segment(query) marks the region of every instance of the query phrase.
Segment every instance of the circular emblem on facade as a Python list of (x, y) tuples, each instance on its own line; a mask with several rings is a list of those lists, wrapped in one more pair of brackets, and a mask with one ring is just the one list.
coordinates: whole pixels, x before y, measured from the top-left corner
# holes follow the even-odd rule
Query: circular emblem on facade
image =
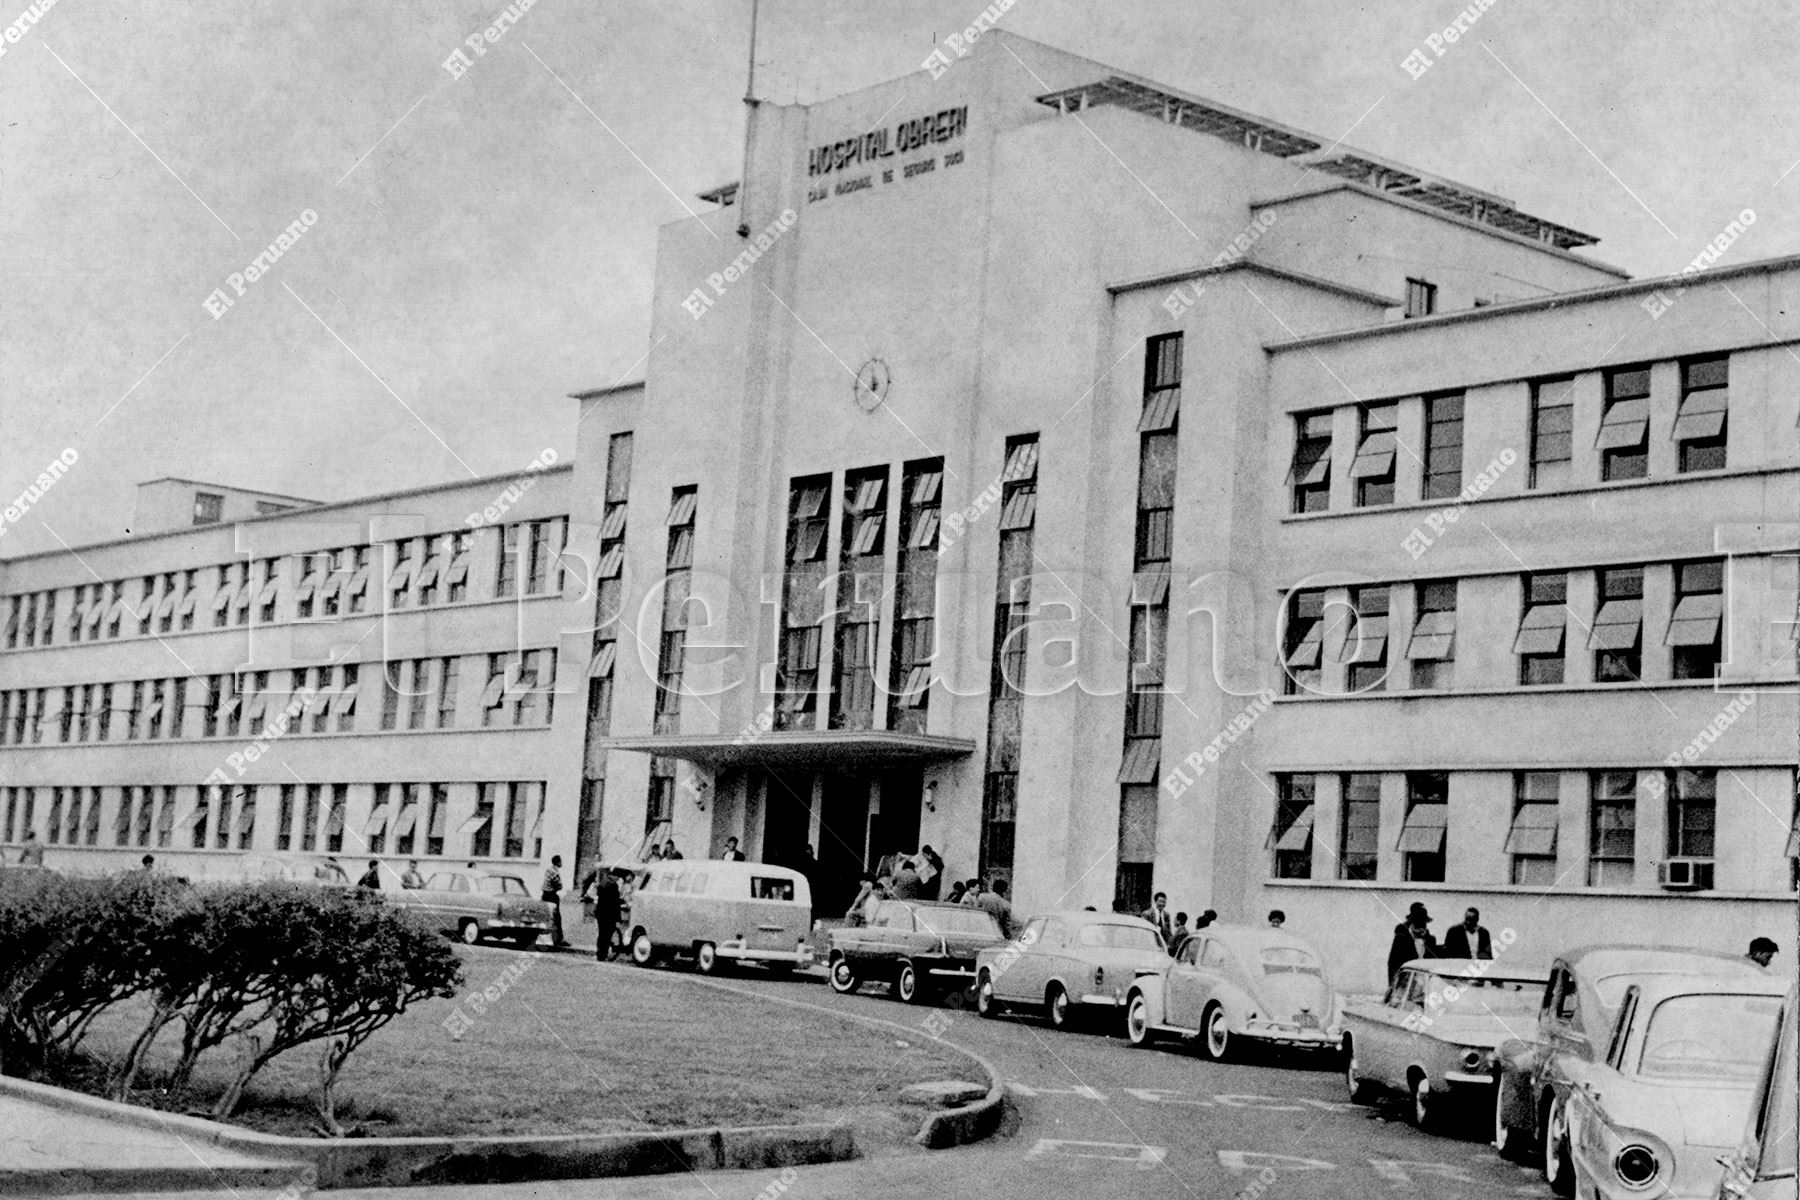
[(859, 408), (866, 412), (871, 412), (882, 405), (887, 397), (890, 385), (890, 372), (884, 361), (878, 358), (870, 358), (857, 372), (854, 388), (854, 398)]

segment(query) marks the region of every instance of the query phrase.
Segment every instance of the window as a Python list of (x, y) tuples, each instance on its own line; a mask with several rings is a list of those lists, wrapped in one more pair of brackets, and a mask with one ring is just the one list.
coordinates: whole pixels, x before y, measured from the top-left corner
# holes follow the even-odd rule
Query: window
[(1138, 565), (1168, 562), (1172, 551), (1172, 515), (1174, 506), (1177, 457), (1175, 432), (1169, 431), (1143, 435), (1141, 439), (1140, 470), (1135, 556)]
[(1641, 637), (1643, 582), (1643, 567), (1605, 569), (1599, 572), (1599, 606), (1590, 635), (1589, 646), (1595, 652), (1594, 679), (1600, 682), (1637, 681), (1641, 676)]
[(417, 562), (414, 556), (414, 540), (406, 539), (394, 543), (394, 565), (388, 575), (385, 586), (388, 593), (388, 608), (393, 609), (405, 608), (410, 602)]
[(416, 573), (419, 605), (428, 606), (437, 602), (440, 586), (447, 572), (449, 535), (440, 535), (426, 539), (424, 557)]
[(1406, 290), (1404, 316), (1408, 318), (1417, 318), (1431, 315), (1436, 311), (1437, 295), (1437, 286), (1427, 281), (1409, 277), (1406, 281)]
[(195, 494), (192, 522), (195, 525), (206, 525), (220, 522), (223, 515), (224, 496), (220, 494), (200, 492)]
[(386, 731), (396, 729), (402, 689), (402, 680), (405, 664), (399, 660), (389, 660), (384, 664), (383, 685), (383, 702), (379, 728)]
[(508, 660), (505, 654), (489, 653), (487, 666), (488, 674), (481, 698), (482, 712), (482, 725), (487, 726), (495, 724), (506, 698), (505, 694), (508, 682)]
[(500, 532), (500, 544), (496, 578), (495, 594), (497, 598), (506, 598), (513, 595), (516, 587), (519, 549), (519, 525), (504, 525)]
[(1360, 433), (1357, 453), (1350, 467), (1350, 476), (1356, 489), (1355, 503), (1358, 508), (1389, 504), (1394, 501), (1395, 458), (1397, 449), (1397, 405), (1392, 402), (1362, 406), (1359, 410)]
[(370, 556), (371, 548), (367, 546), (359, 546), (350, 552), (350, 560), (348, 564), (349, 578), (343, 585), (347, 611), (351, 613), (364, 612), (368, 607), (368, 593), (371, 570)]
[(1608, 481), (1643, 478), (1647, 476), (1650, 373), (1648, 366), (1608, 371), (1605, 376), (1605, 406), (1596, 445), (1601, 452), (1602, 479)]
[(1292, 495), (1291, 510), (1295, 513), (1327, 512), (1329, 504), (1333, 413), (1326, 411), (1299, 415), (1295, 418), (1296, 426), (1295, 449), (1288, 480)]
[(1534, 489), (1551, 489), (1568, 487), (1571, 476), (1573, 416), (1573, 379), (1543, 381), (1533, 384), (1531, 434), (1532, 465), (1529, 486)]
[(1447, 775), (1439, 772), (1408, 773), (1408, 810), (1397, 848), (1402, 852), (1404, 878), (1411, 882), (1444, 882), (1445, 873), (1448, 797)]
[(305, 851), (314, 851), (317, 845), (322, 796), (322, 787), (318, 784), (306, 784), (300, 830), (300, 850)]
[(1514, 773), (1514, 809), (1505, 849), (1510, 858), (1510, 880), (1515, 885), (1552, 886), (1558, 882), (1556, 850), (1559, 821), (1560, 776), (1555, 772), (1529, 771)]
[(330, 711), (336, 719), (336, 727), (339, 732), (353, 730), (357, 698), (358, 678), (358, 664), (346, 664), (340, 667), (340, 686), (330, 700)]
[(295, 788), (293, 784), (282, 784), (279, 791), (277, 824), (276, 831), (276, 847), (279, 852), (291, 849), (293, 838), (292, 830), (294, 813)]
[(1121, 786), (1118, 863), (1115, 895), (1133, 906), (1127, 911), (1140, 911), (1150, 903), (1156, 846), (1158, 789), (1154, 781)]
[(263, 561), (260, 589), (257, 595), (256, 601), (259, 611), (259, 622), (266, 624), (275, 621), (279, 589), (279, 560), (271, 558)]
[(448, 805), (448, 791), (444, 784), (431, 784), (430, 789), (429, 814), (426, 827), (425, 850), (426, 855), (437, 856), (443, 854)]
[(1324, 590), (1303, 590), (1290, 593), (1284, 632), (1283, 655), (1287, 694), (1297, 694), (1302, 690), (1316, 692), (1320, 690), (1325, 594)]
[(828, 479), (796, 481), (792, 489), (789, 548), (789, 563), (821, 562), (825, 559), (829, 519), (825, 512), (825, 502), (830, 490)]
[(1523, 611), (1513, 650), (1519, 657), (1519, 683), (1526, 685), (1562, 684), (1565, 670), (1565, 638), (1567, 619), (1566, 601), (1567, 575), (1562, 573), (1534, 573), (1523, 576)]
[(1716, 771), (1679, 769), (1666, 773), (1665, 781), (1668, 797), (1667, 852), (1669, 857), (1714, 857), (1715, 842)]
[[(119, 801), (114, 816), (112, 835), (112, 844), (116, 846), (130, 846), (135, 788), (128, 785), (119, 789)], [(12, 789), (8, 789), (8, 807), (7, 822), (10, 829), (12, 817)], [(5, 840), (11, 840), (10, 835)]]
[(1724, 563), (1722, 559), (1678, 564), (1675, 568), (1676, 602), (1665, 643), (1673, 648), (1673, 676), (1677, 679), (1710, 679), (1716, 675), (1721, 661)]
[(1342, 811), (1339, 852), (1339, 879), (1375, 881), (1378, 870), (1380, 818), (1380, 775), (1371, 773), (1342, 775)]
[(1277, 798), (1275, 824), (1271, 831), (1274, 854), (1274, 877), (1280, 879), (1303, 879), (1311, 876), (1312, 840), (1315, 806), (1315, 777), (1310, 775), (1277, 775)]
[(1461, 493), (1462, 485), (1464, 394), (1458, 392), (1426, 398), (1426, 439), (1423, 488), (1423, 499), (1455, 498)]
[(343, 851), (344, 826), (347, 814), (348, 784), (332, 784), (330, 804), (326, 817), (325, 834), (326, 850), (333, 853)]
[(192, 849), (205, 849), (207, 844), (207, 826), (212, 807), (214, 795), (218, 790), (216, 785), (202, 785), (196, 788), (195, 808), (190, 815), (189, 823)]
[(1728, 356), (1719, 356), (1682, 363), (1682, 397), (1673, 432), (1678, 448), (1678, 470), (1683, 473), (1723, 469), (1727, 464), (1726, 436), (1729, 401)]
[(1412, 673), (1411, 683), (1414, 689), (1425, 690), (1451, 687), (1453, 683), (1457, 590), (1456, 581), (1442, 581), (1416, 584), (1416, 621), (1407, 651)]
[(238, 798), (238, 812), (235, 822), (236, 848), (242, 850), (248, 849), (253, 845), (256, 814), (256, 788), (252, 786), (239, 786), (236, 790)]
[(258, 516), (272, 515), (293, 510), (295, 506), (262, 500), (257, 500), (255, 504), (255, 510)]
[(1148, 338), (1146, 342), (1146, 351), (1143, 410), (1139, 428), (1139, 433), (1173, 432), (1177, 424), (1181, 387), (1183, 348), (1183, 336), (1180, 332)]
[(676, 778), (673, 760), (657, 756), (652, 758), (646, 809), (646, 834), (670, 823), (673, 817)]
[(464, 823), (463, 830), (470, 838), (469, 855), (479, 858), (492, 856), (494, 824), (499, 784), (490, 782), (479, 784), (476, 808), (471, 818)]
[(453, 603), (465, 600), (467, 592), (467, 578), (472, 556), (472, 534), (464, 531), (451, 535), (447, 573), (447, 601)]
[(502, 852), (503, 857), (516, 858), (523, 856), (529, 794), (528, 786), (518, 783), (507, 784), (508, 796), (505, 838)]
[(1348, 687), (1351, 692), (1362, 692), (1382, 688), (1387, 674), (1387, 657), (1389, 590), (1386, 586), (1352, 588), (1349, 597), (1356, 616), (1344, 642), (1341, 659), (1348, 667)]
[(1591, 887), (1628, 887), (1633, 881), (1635, 866), (1635, 771), (1603, 771), (1590, 774), (1589, 862), (1588, 882)]

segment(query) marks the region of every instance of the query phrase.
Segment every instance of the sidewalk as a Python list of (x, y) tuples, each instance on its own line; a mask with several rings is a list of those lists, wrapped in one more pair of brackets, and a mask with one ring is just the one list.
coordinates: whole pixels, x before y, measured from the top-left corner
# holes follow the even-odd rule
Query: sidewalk
[(271, 1192), (294, 1186), (296, 1191), (308, 1190), (313, 1168), (256, 1157), (183, 1138), (177, 1133), (101, 1119), (0, 1093), (0, 1128), (8, 1132), (0, 1141), (0, 1195), (44, 1195), (88, 1192), (259, 1189)]

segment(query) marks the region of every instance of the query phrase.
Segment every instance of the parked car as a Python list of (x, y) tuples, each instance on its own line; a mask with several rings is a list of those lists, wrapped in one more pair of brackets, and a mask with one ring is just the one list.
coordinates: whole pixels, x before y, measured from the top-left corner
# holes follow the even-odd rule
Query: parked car
[(1779, 1200), (1796, 1194), (1796, 1090), (1797, 1048), (1800, 1044), (1800, 991), (1790, 990), (1783, 1007), (1779, 1027), (1766, 1055), (1742, 1138), (1736, 1150), (1720, 1159), (1723, 1171), (1713, 1200)]
[(349, 888), (352, 883), (345, 869), (333, 857), (321, 855), (277, 852), (245, 855), (238, 863), (236, 877), (246, 881), (282, 881)]
[(807, 879), (797, 871), (767, 864), (741, 861), (671, 859), (638, 865), (635, 890), (625, 898), (629, 906), (629, 952), (633, 962), (645, 967), (673, 954), (691, 955), (699, 972), (711, 975), (722, 962), (756, 962), (775, 970), (789, 970), (813, 958), (807, 941), (811, 923), (811, 897)]
[(1334, 997), (1322, 958), (1304, 939), (1271, 927), (1211, 925), (1186, 940), (1176, 958), (1133, 980), (1127, 994), (1126, 1032), (1133, 1045), (1143, 1046), (1170, 1034), (1198, 1039), (1203, 1056), (1217, 1060), (1231, 1057), (1243, 1042), (1331, 1049)]
[(1645, 1194), (1699, 1200), (1713, 1195), (1721, 1177), (1720, 1156), (1738, 1144), (1775, 1038), (1786, 982), (1775, 978), (1707, 980), (1673, 977), (1634, 983), (1626, 987), (1610, 1037), (1595, 1060), (1570, 1061), (1563, 1066), (1570, 1084), (1567, 1123), (1574, 1193), (1595, 1200), (1620, 1200)]
[(1436, 1128), (1454, 1114), (1487, 1116), (1492, 1103), (1497, 1047), (1530, 1022), (1539, 1004), (1548, 971), (1498, 967), (1493, 960), (1419, 959), (1403, 966), (1382, 1001), (1362, 1000), (1344, 1006), (1341, 1046), (1350, 1101), (1367, 1105), (1385, 1093), (1409, 1096), (1413, 1121), (1422, 1129)]
[(1007, 940), (993, 914), (983, 909), (947, 903), (892, 899), (876, 901), (864, 925), (839, 927), (828, 931), (827, 965), (831, 987), (842, 994), (856, 991), (865, 980), (890, 981), (893, 995), (907, 1003), (922, 1003), (939, 992), (967, 987), (974, 980), (976, 956), (982, 948), (1005, 946)]
[(1131, 982), (1141, 973), (1165, 968), (1170, 962), (1156, 925), (1133, 916), (1083, 911), (1053, 912), (1033, 918), (1012, 943), (980, 950), (976, 956), (976, 1007), (981, 1016), (997, 1016), (1005, 1008), (1021, 1006), (1041, 1007), (1054, 1028), (1065, 1029), (1081, 1009), (1123, 1010)]
[(1594, 945), (1570, 951), (1553, 962), (1540, 1004), (1534, 1034), (1503, 1042), (1497, 1049), (1494, 1144), (1503, 1156), (1522, 1162), (1539, 1156), (1546, 1181), (1562, 1195), (1572, 1186), (1566, 1122), (1568, 1063), (1589, 1062), (1604, 1054), (1624, 993), (1634, 983), (1644, 984), (1659, 979), (1767, 979), (1766, 972), (1746, 958), (1723, 952), (1637, 945)]
[(510, 940), (522, 948), (534, 945), (540, 936), (552, 931), (552, 905), (534, 898), (521, 877), (476, 869), (459, 868), (439, 870), (427, 876), (423, 888), (381, 892), (383, 898), (394, 905), (418, 913), (444, 931), (453, 931), (465, 943), (474, 944), (486, 936)]

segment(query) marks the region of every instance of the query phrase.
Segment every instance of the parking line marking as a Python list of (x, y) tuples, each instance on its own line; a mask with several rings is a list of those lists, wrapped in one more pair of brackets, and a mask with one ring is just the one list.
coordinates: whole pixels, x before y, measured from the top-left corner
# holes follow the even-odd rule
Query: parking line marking
[(1087, 1158), (1132, 1164), (1137, 1170), (1152, 1170), (1163, 1164), (1167, 1154), (1166, 1148), (1141, 1144), (1053, 1139), (1039, 1139), (1027, 1153), (1026, 1159), (1052, 1156)]

